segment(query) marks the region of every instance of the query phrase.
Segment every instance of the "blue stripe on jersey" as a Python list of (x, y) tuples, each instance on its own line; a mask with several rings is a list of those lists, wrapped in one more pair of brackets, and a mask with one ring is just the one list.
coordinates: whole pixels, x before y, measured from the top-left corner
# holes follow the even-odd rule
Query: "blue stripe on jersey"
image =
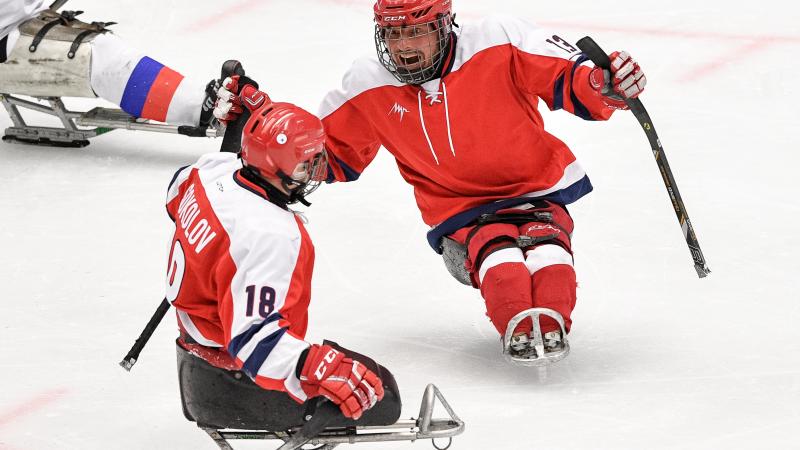
[(138, 63), (131, 74), (127, 82), (121, 101), (120, 106), (124, 111), (133, 116), (138, 118), (141, 114), (151, 87), (164, 65), (148, 57), (143, 57)]
[(283, 335), (287, 332), (287, 328), (280, 328), (259, 342), (256, 347), (248, 358), (244, 363), (242, 369), (246, 374), (252, 378), (255, 378), (259, 370), (272, 351), (278, 343)]
[(464, 227), (468, 226), (482, 214), (487, 214), (535, 200), (545, 200), (564, 205), (572, 203), (592, 191), (593, 187), (587, 175), (566, 188), (538, 197), (517, 197), (498, 201), (482, 205), (455, 215), (451, 217), (432, 229), (427, 234), (427, 239), (429, 244), (437, 253), (441, 254), (441, 239), (445, 236), (449, 235)]
[(575, 62), (572, 67), (571, 73), (570, 92), (570, 98), (572, 101), (575, 115), (585, 120), (594, 121), (594, 119), (586, 106), (581, 103), (574, 91), (574, 77), (576, 69), (584, 62), (590, 59), (584, 54), (582, 54)]
[[(345, 163), (340, 159), (334, 155), (329, 154), (343, 170), (345, 177), (345, 181), (355, 181), (360, 177), (360, 173), (354, 170)], [(334, 183), (335, 179), (329, 163), (327, 183)]]
[(249, 329), (233, 338), (228, 345), (228, 352), (231, 356), (235, 357), (244, 346), (247, 345), (254, 335), (260, 331), (263, 327), (273, 322), (283, 319), (283, 317), (278, 313), (274, 313), (269, 315), (266, 319), (260, 322), (253, 324)]
[(188, 167), (189, 167), (189, 165), (185, 165), (185, 166), (180, 167), (174, 174), (168, 185), (168, 187), (167, 191), (169, 192), (181, 172)]
[(563, 109), (563, 96), (564, 82), (565, 78), (563, 73), (556, 81), (554, 88), (553, 101), (552, 110), (558, 110)]

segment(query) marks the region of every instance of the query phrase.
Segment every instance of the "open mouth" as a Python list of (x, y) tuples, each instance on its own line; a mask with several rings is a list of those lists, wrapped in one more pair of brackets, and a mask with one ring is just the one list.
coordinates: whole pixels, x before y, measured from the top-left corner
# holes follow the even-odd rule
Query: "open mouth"
[(420, 52), (404, 52), (396, 55), (395, 59), (398, 66), (402, 67), (406, 69), (412, 69), (417, 67), (422, 64), (423, 60), (422, 56)]

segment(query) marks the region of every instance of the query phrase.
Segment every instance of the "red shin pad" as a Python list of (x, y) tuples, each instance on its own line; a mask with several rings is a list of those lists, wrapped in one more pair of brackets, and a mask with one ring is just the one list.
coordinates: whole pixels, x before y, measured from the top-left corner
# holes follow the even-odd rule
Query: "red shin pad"
[[(565, 264), (560, 264), (542, 268), (531, 276), (532, 281), (531, 288), (534, 307), (540, 307), (549, 308), (560, 313), (564, 319), (566, 330), (569, 331), (571, 327), (571, 315), (576, 303), (576, 277), (574, 269), (570, 266)], [(546, 316), (541, 316), (540, 325), (543, 333), (561, 329), (556, 321)]]

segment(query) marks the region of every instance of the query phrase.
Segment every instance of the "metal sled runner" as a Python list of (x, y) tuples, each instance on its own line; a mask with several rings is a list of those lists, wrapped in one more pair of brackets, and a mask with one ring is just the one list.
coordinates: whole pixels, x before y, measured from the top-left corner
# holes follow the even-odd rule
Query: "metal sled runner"
[[(316, 450), (330, 450), (341, 444), (352, 444), (370, 442), (413, 441), (423, 439), (431, 439), (434, 447), (441, 450), (449, 448), (453, 437), (464, 432), (464, 422), (459, 419), (436, 386), (429, 384), (424, 393), (418, 419), (399, 420), (393, 424), (384, 426), (329, 427), (303, 444), (317, 445)], [(279, 449), (290, 450), (301, 448), (288, 443), (298, 430), (294, 429), (284, 432), (223, 430), (201, 426), (221, 449), (232, 450), (229, 440), (282, 440), (288, 442)], [(433, 418), (432, 415), (437, 398), (450, 416), (450, 418)], [(448, 439), (447, 445), (441, 447), (437, 444), (436, 439)]]
[[(212, 127), (204, 130), (194, 127), (169, 125), (144, 119), (137, 119), (118, 109), (102, 108), (98, 107), (86, 112), (71, 111), (66, 108), (60, 97), (51, 97), (35, 98), (47, 102), (50, 106), (20, 98), (12, 95), (0, 93), (0, 100), (15, 126), (5, 129), (4, 141), (63, 147), (86, 147), (89, 143), (89, 139), (116, 129), (123, 129), (197, 136), (217, 137), (222, 135), (218, 129)], [(20, 108), (57, 117), (62, 122), (63, 128), (36, 126), (30, 125), (23, 119)]]

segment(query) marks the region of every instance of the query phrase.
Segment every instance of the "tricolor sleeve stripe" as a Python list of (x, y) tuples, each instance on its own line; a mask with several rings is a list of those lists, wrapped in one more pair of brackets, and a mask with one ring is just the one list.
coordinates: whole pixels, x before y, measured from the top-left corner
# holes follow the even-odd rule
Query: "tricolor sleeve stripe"
[(177, 88), (184, 78), (181, 74), (167, 67), (163, 67), (154, 81), (148, 94), (140, 116), (146, 118), (162, 122), (166, 121), (170, 105)]
[(270, 315), (262, 321), (254, 324), (248, 329), (231, 340), (228, 346), (228, 350), (231, 355), (237, 356), (247, 344), (249, 344), (254, 336), (260, 332), (265, 326), (282, 319), (280, 314), (275, 313)]
[(262, 366), (275, 348), (280, 340), (286, 332), (286, 328), (279, 328), (279, 329), (270, 334), (258, 342), (248, 358), (244, 362), (241, 369), (250, 376), (255, 377), (259, 372)]
[(132, 116), (161, 121), (165, 121), (170, 104), (173, 96), (183, 78), (180, 74), (149, 57), (145, 56), (136, 65), (128, 80), (119, 106), (126, 112)]

